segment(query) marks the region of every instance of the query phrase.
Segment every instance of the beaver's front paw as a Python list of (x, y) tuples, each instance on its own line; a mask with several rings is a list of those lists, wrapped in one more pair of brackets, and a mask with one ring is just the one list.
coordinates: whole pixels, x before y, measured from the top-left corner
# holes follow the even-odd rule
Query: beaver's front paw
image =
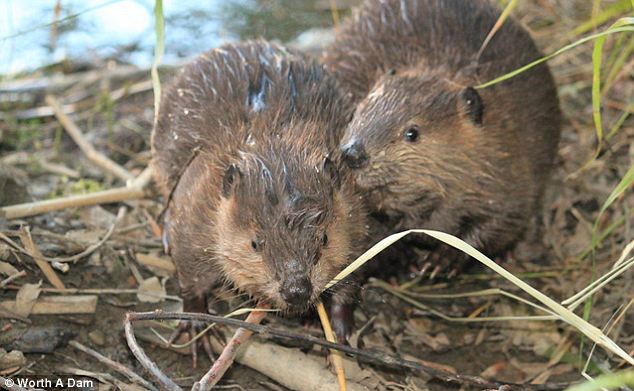
[(417, 251), (419, 255), (417, 262), (417, 274), (421, 277), (426, 277), (433, 280), (439, 277), (444, 277), (450, 280), (469, 267), (474, 260), (467, 254), (448, 245), (441, 244), (431, 251)]
[(354, 325), (354, 319), (353, 314), (354, 308), (354, 304), (348, 304), (330, 303), (329, 308), (329, 314), (331, 325), (336, 336), (338, 344), (347, 344), (355, 328)]

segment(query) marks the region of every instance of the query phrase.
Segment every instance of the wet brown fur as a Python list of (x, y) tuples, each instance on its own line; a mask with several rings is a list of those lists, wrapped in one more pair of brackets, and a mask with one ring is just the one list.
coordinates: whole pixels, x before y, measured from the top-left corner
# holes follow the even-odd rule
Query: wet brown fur
[[(343, 147), (359, 140), (369, 157), (368, 166), (355, 171), (357, 185), (368, 193), (375, 212), (386, 215), (393, 229), (428, 228), (456, 234), (493, 257), (510, 249), (522, 236), (528, 223), (535, 215), (556, 154), (560, 128), (560, 114), (556, 88), (547, 66), (542, 64), (508, 81), (478, 91), (484, 107), (481, 123), (475, 122), (463, 95), (466, 88), (495, 78), (541, 57), (528, 33), (514, 19), (507, 20), (478, 58), (478, 50), (499, 16), (499, 11), (484, 0), (367, 0), (341, 28), (333, 45), (325, 52), (322, 61), (345, 87), (358, 107), (342, 141)], [(420, 130), (420, 138), (414, 143), (406, 142), (403, 133), (414, 125)]]
[[(152, 139), (154, 175), (165, 198), (173, 189), (167, 224), (170, 252), (176, 264), (183, 295), (187, 298), (204, 296), (214, 285), (225, 283), (260, 299), (267, 299), (274, 307), (299, 312), (307, 309), (320, 296), (326, 283), (361, 252), (366, 232), (365, 213), (358, 196), (351, 189), (351, 180), (345, 171), (337, 169), (340, 159), (337, 147), (352, 107), (341, 93), (334, 79), (325, 74), (319, 65), (278, 45), (256, 41), (226, 46), (205, 53), (181, 71), (163, 96)], [(291, 309), (279, 294), (280, 286), (286, 280), (307, 276), (313, 288), (309, 302)], [(354, 297), (343, 283), (333, 298), (348, 304)], [(334, 166), (324, 168), (326, 156)], [(231, 176), (226, 175), (233, 164), (236, 169)], [(324, 232), (328, 237), (327, 245), (322, 244)], [(192, 153), (197, 147), (200, 152), (191, 160)], [(257, 250), (252, 249), (252, 241), (257, 243)], [(190, 162), (181, 176), (182, 167)]]

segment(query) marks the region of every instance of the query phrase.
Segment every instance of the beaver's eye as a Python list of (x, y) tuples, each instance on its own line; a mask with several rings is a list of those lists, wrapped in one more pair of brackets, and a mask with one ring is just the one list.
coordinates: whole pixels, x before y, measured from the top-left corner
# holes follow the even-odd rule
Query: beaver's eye
[(261, 248), (263, 243), (262, 242), (255, 239), (251, 241), (251, 246), (254, 251), (259, 251)]
[(326, 246), (328, 243), (328, 237), (326, 233), (324, 233), (322, 239), (322, 246)]
[(419, 130), (415, 127), (411, 127), (406, 130), (404, 134), (405, 140), (412, 143), (417, 141), (419, 137)]

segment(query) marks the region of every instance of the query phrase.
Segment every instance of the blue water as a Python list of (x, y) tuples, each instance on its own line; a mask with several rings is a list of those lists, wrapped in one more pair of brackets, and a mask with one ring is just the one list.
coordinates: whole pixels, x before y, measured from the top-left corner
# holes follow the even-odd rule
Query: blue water
[[(55, 0), (0, 0), (0, 75), (27, 71), (65, 60), (95, 64), (111, 58), (143, 66), (151, 65), (155, 40), (153, 9), (155, 0), (62, 0), (60, 19), (73, 15), (79, 15), (59, 23), (54, 45), (51, 45), (52, 29), (50, 25), (54, 17)], [(177, 59), (191, 57), (202, 51), (229, 41), (260, 36), (285, 41), (293, 38), (303, 31), (312, 27), (324, 27), (330, 25), (330, 12), (316, 7), (313, 1), (301, 0), (163, 0), (166, 29), (166, 45), (164, 62), (171, 62)]]

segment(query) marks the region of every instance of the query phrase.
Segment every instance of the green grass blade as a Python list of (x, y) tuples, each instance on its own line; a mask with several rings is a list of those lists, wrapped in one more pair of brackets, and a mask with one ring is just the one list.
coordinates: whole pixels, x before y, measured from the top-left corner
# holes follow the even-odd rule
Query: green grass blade
[(606, 136), (606, 140), (609, 141), (620, 129), (627, 119), (631, 114), (632, 111), (634, 111), (634, 103), (633, 103), (629, 105), (628, 105), (625, 110), (615, 123)]
[(605, 79), (605, 83), (602, 91), (602, 95), (604, 95), (609, 91), (620, 72), (622, 70), (625, 63), (630, 56), (634, 50), (634, 36), (633, 34), (624, 49), (620, 47), (616, 49), (622, 49), (618, 51), (618, 56), (611, 62), (610, 69), (608, 75)]
[(559, 317), (597, 344), (612, 352), (630, 364), (634, 366), (634, 358), (630, 357), (625, 351), (599, 329), (586, 321), (571, 311), (515, 276), (470, 245), (462, 240), (449, 234), (433, 230), (419, 229), (412, 229), (391, 235), (383, 239), (373, 246), (354, 261), (325, 286), (325, 290), (336, 284), (387, 247), (409, 234), (416, 233), (425, 234), (443, 242), (471, 256), (509, 281), (540, 302)]
[(592, 16), (591, 19), (584, 22), (577, 26), (573, 31), (573, 36), (577, 36), (585, 33), (605, 23), (619, 15), (621, 15), (631, 10), (630, 5), (628, 0), (622, 0), (618, 2), (605, 8), (602, 12)]
[(603, 214), (618, 197), (634, 183), (634, 165), (632, 165), (624, 176), (619, 183), (608, 197), (601, 208), (599, 214), (598, 219)]
[(155, 20), (155, 32), (156, 40), (153, 65), (152, 66), (151, 72), (154, 94), (155, 116), (155, 120), (158, 116), (161, 94), (161, 85), (158, 71), (158, 67), (161, 62), (164, 51), (164, 46), (165, 30), (163, 10), (163, 4), (162, 0), (155, 0), (154, 14)]
[(627, 370), (620, 372), (602, 375), (591, 381), (582, 384), (571, 386), (564, 391), (598, 391), (606, 389), (611, 390), (626, 386), (634, 386), (634, 370)]
[(603, 131), (601, 111), (601, 68), (603, 48), (607, 36), (602, 36), (595, 39), (592, 57), (593, 76), (592, 81), (592, 107), (593, 119), (597, 136), (597, 140), (598, 144), (597, 148), (600, 149), (603, 138)]
[(625, 32), (634, 32), (634, 18), (628, 17), (619, 19), (617, 22), (605, 31), (587, 36), (567, 45), (552, 53), (499, 77), (479, 85), (474, 88), (479, 89), (483, 89), (507, 80), (521, 73), (553, 58), (561, 54), (587, 42), (606, 36), (613, 34)]

